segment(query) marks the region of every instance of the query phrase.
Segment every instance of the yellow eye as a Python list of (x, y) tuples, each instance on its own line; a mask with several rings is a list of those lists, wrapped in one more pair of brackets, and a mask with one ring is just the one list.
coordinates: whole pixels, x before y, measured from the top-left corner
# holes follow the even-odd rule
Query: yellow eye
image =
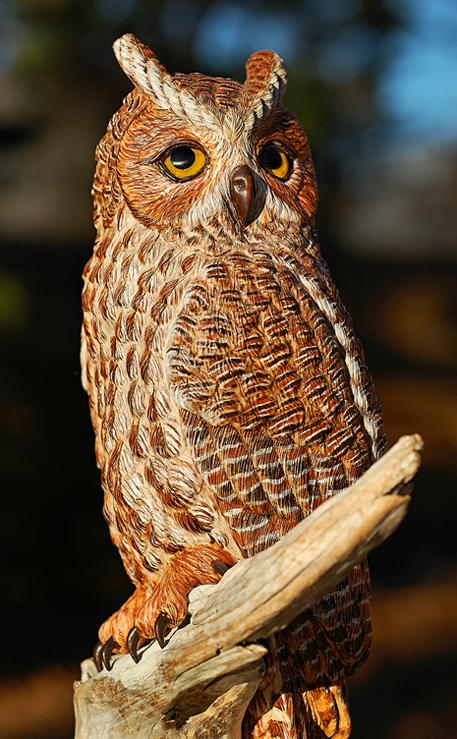
[(201, 172), (206, 162), (206, 156), (200, 149), (194, 148), (188, 145), (180, 145), (175, 147), (171, 150), (163, 161), (165, 167), (176, 179), (185, 179), (193, 177)]
[(259, 159), (261, 165), (269, 172), (280, 179), (285, 179), (291, 170), (291, 160), (283, 151), (273, 144), (267, 144), (261, 151)]

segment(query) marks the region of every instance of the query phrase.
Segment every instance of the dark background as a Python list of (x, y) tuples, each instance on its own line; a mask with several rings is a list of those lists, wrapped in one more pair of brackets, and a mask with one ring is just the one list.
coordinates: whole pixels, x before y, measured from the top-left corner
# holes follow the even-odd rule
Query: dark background
[(71, 680), (77, 678), (77, 663), (91, 653), (100, 623), (122, 603), (132, 590), (101, 514), (102, 501), (86, 398), (79, 379), (80, 275), (93, 244), (90, 192), (94, 148), (131, 85), (118, 67), (110, 46), (118, 36), (131, 31), (154, 50), (170, 71), (199, 71), (244, 79), (244, 63), (251, 51), (272, 47), (285, 57), (290, 72), (285, 104), (298, 116), (310, 139), (316, 165), (320, 195), (318, 226), (323, 252), (361, 338), (383, 407), (390, 445), (403, 433), (421, 432), (426, 447), (409, 514), (399, 530), (370, 557), (374, 591), (374, 646), (372, 659), (352, 682), (353, 739), (446, 739), (457, 736), (457, 561), (455, 540), (457, 455), (457, 290), (457, 148), (456, 53), (457, 9), (450, 0), (321, 0), (222, 2), (195, 0), (0, 0), (0, 552), (1, 594), (0, 739), (65, 739), (71, 736)]

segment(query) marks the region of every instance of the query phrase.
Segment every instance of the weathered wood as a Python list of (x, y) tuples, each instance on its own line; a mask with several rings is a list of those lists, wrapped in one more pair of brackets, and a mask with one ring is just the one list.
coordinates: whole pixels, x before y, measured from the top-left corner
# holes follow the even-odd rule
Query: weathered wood
[(142, 739), (239, 739), (244, 713), (262, 677), (265, 647), (254, 642), (281, 629), (344, 578), (354, 565), (397, 528), (406, 513), (409, 502), (409, 483), (419, 467), (422, 439), (416, 435), (404, 437), (353, 486), (325, 503), (274, 546), (234, 566), (217, 585), (205, 585), (194, 590), (189, 597), (190, 624), (170, 634), (162, 651), (156, 642), (143, 649), (141, 661), (136, 665), (128, 654), (116, 658), (111, 672), (97, 673), (92, 659), (82, 663), (82, 680), (75, 685), (76, 739), (121, 739), (132, 736)]

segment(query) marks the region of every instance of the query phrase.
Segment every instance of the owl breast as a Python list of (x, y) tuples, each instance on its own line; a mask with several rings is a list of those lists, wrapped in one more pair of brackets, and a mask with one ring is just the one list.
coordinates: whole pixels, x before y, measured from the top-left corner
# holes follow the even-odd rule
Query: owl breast
[[(151, 239), (145, 229), (145, 243), (126, 249), (123, 259), (113, 266), (111, 247), (101, 272), (97, 259), (96, 274), (101, 276), (92, 301), (96, 303), (88, 336), (91, 343), (97, 393), (94, 401), (105, 475), (112, 474), (113, 457), (120, 476), (119, 497), (150, 526), (152, 546), (180, 547), (199, 534), (209, 537), (209, 521), (225, 532), (220, 541), (233, 537), (244, 557), (270, 545), (329, 496), (349, 486), (366, 469), (376, 452), (369, 435), (380, 419), (359, 400), (370, 392), (370, 379), (348, 317), (325, 270), (313, 255), (312, 245), (297, 233), (295, 245), (268, 247), (269, 231), (259, 227), (251, 243), (227, 239), (208, 252), (195, 249), (193, 236), (178, 249), (161, 238)], [(191, 537), (170, 521), (178, 512)]]

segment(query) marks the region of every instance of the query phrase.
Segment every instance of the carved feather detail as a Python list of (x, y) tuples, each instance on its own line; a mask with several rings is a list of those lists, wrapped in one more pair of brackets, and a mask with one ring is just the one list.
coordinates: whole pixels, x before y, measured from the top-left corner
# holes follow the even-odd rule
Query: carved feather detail
[[(180, 623), (187, 614), (187, 594), (195, 585), (218, 580), (229, 565), (269, 547), (329, 497), (350, 486), (385, 449), (380, 411), (360, 344), (319, 251), (313, 220), (318, 196), (308, 142), (296, 119), (280, 103), (287, 79), (282, 59), (272, 52), (260, 52), (249, 58), (245, 84), (199, 75), (169, 75), (152, 52), (129, 34), (114, 44), (119, 62), (136, 87), (113, 118), (98, 148), (93, 190), (97, 236), (93, 254), (84, 271), (82, 350), (82, 378), (88, 393), (105, 502), (104, 513), (128, 573), (136, 588), (133, 597), (101, 626), (99, 639), (124, 652), (141, 637), (162, 639), (166, 629)], [(345, 681), (367, 657), (371, 637), (369, 573), (364, 561), (344, 581), (269, 642), (265, 677), (244, 719), (244, 737), (348, 736), (349, 719)], [(177, 157), (175, 171), (166, 169), (170, 153), (184, 154), (192, 164), (192, 151), (202, 151), (204, 165), (196, 173)], [(282, 152), (289, 169), (284, 177), (276, 166), (265, 166), (262, 152), (269, 147)]]

